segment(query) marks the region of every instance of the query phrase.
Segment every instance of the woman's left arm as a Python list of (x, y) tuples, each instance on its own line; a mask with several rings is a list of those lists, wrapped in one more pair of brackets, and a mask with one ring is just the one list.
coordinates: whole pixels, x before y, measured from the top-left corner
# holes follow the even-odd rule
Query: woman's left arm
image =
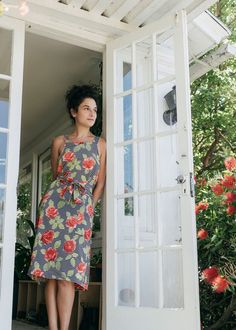
[(100, 168), (96, 185), (93, 191), (93, 207), (95, 207), (98, 201), (102, 195), (105, 183), (106, 173), (106, 143), (104, 139), (102, 138), (100, 138), (98, 144), (99, 151), (100, 157)]

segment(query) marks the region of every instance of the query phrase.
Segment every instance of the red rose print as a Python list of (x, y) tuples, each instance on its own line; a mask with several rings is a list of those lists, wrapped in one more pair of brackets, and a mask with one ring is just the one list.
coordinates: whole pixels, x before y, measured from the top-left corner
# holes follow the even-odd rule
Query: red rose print
[(44, 195), (42, 198), (42, 202), (48, 201), (47, 200), (50, 196), (50, 194), (48, 192), (45, 194)]
[(78, 266), (76, 267), (78, 272), (82, 273), (85, 272), (85, 271), (87, 267), (86, 263), (80, 262)]
[(53, 261), (55, 260), (57, 256), (57, 252), (56, 249), (55, 249), (51, 247), (47, 249), (44, 256), (45, 260), (49, 261)]
[(54, 238), (54, 234), (53, 230), (47, 230), (49, 231), (45, 231), (42, 235), (41, 239), (43, 243), (48, 244), (52, 242)]
[(43, 220), (42, 217), (38, 217), (36, 220), (36, 226), (35, 224), (36, 229), (41, 225), (43, 224)]
[(49, 218), (54, 219), (58, 214), (58, 210), (54, 207), (48, 207), (46, 210), (46, 214)]
[(199, 230), (197, 235), (200, 240), (203, 240), (207, 238), (208, 237), (208, 233), (205, 229), (201, 229)]
[(69, 253), (73, 252), (75, 250), (76, 246), (76, 242), (73, 240), (69, 240), (65, 242), (64, 245), (64, 250)]
[(75, 217), (71, 216), (72, 217), (67, 218), (66, 222), (66, 226), (70, 228), (75, 228), (78, 223), (77, 219)]
[(67, 189), (67, 187), (63, 188), (62, 188), (59, 193), (60, 197), (63, 197)]
[(92, 233), (90, 228), (86, 230), (84, 230), (84, 236), (85, 240), (89, 240), (91, 237), (91, 235)]
[(229, 286), (229, 282), (226, 278), (219, 275), (217, 276), (216, 276), (212, 282), (212, 287), (215, 292), (220, 293), (221, 293), (227, 290)]
[(61, 163), (59, 163), (57, 169), (57, 174), (63, 173), (62, 172), (63, 167)]
[(87, 211), (89, 215), (89, 216), (93, 216), (94, 212), (94, 209), (92, 205), (88, 205), (87, 207)]
[(215, 277), (218, 276), (218, 269), (215, 267), (211, 267), (204, 269), (202, 272), (202, 279), (211, 284)]
[(94, 167), (95, 163), (95, 160), (91, 157), (87, 157), (89, 158), (84, 159), (82, 164), (83, 168), (90, 170)]
[(39, 269), (34, 269), (32, 273), (32, 275), (36, 277), (40, 277), (43, 276), (44, 272)]
[(83, 213), (78, 212), (78, 218), (77, 223), (80, 224), (81, 224), (84, 219), (84, 217)]
[(233, 157), (227, 157), (224, 162), (226, 169), (231, 171), (235, 169), (236, 169), (236, 159)]
[(82, 202), (83, 201), (79, 198), (75, 198), (74, 201), (76, 204), (81, 204)]
[(223, 194), (224, 193), (224, 189), (221, 184), (218, 183), (213, 186), (211, 186), (211, 188), (215, 195), (219, 195), (218, 196)]
[(67, 152), (63, 155), (63, 160), (69, 162), (71, 162), (74, 158), (74, 153), (69, 151)]

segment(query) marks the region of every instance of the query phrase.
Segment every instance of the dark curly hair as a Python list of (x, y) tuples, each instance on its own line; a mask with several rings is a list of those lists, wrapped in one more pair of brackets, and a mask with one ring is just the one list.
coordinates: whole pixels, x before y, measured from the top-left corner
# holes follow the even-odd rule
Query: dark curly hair
[(95, 101), (98, 106), (98, 96), (97, 92), (92, 86), (88, 85), (83, 85), (79, 86), (77, 85), (73, 85), (72, 87), (68, 89), (65, 95), (66, 104), (70, 117), (73, 121), (73, 123), (75, 122), (75, 118), (74, 118), (71, 113), (72, 108), (76, 113), (78, 110), (79, 105), (87, 98), (91, 98), (95, 100)]

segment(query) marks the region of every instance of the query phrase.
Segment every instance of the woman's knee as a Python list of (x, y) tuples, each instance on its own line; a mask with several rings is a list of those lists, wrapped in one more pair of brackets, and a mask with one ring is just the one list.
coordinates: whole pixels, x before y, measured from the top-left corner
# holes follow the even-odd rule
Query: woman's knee
[(74, 287), (73, 283), (65, 280), (58, 280), (57, 283), (58, 281), (57, 285), (58, 283), (58, 287), (63, 289), (64, 288), (69, 289), (67, 288), (72, 288)]

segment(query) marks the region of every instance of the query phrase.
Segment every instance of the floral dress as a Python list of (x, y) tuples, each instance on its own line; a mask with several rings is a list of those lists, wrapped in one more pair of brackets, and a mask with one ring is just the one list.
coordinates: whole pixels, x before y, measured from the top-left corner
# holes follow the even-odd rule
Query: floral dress
[(91, 239), (93, 223), (93, 197), (92, 193), (97, 181), (100, 164), (99, 162), (98, 143), (99, 137), (96, 136), (92, 141), (83, 142), (71, 141), (66, 134), (64, 137), (64, 148), (58, 159), (57, 174), (57, 178), (50, 184), (49, 188), (42, 198), (39, 205), (36, 226), (36, 236), (28, 275), (35, 279), (43, 278), (72, 281), (81, 290), (87, 290), (89, 281), (90, 263)]

